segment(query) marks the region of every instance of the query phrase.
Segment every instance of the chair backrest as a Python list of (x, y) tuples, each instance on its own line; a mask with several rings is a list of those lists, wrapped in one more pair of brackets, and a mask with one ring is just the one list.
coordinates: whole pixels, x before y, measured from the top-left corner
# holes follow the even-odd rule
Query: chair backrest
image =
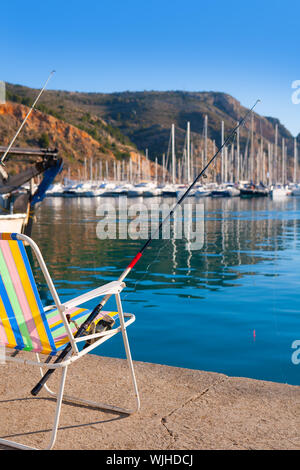
[(37, 288), (26, 251), (23, 240), (18, 239), (18, 234), (10, 233), (0, 233), (0, 342), (8, 347), (30, 351), (41, 352), (45, 354), (54, 354), (56, 350), (40, 297)]

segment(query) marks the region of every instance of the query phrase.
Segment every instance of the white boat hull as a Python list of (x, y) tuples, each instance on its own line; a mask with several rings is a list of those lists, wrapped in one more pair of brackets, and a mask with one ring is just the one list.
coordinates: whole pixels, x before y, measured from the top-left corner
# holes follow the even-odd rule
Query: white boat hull
[(196, 198), (206, 197), (210, 195), (211, 191), (207, 191), (203, 190), (203, 191), (196, 190), (194, 194)]
[(300, 196), (300, 188), (296, 188), (298, 189), (293, 189), (292, 191), (292, 195), (295, 196)]
[(27, 219), (27, 214), (10, 214), (8, 215), (0, 215), (0, 232), (17, 233), (22, 233), (23, 228), (26, 223)]
[(143, 193), (145, 192), (141, 191), (137, 191), (131, 190), (133, 191), (128, 191), (127, 196), (130, 197), (139, 197), (143, 196)]
[(288, 190), (283, 188), (276, 188), (271, 191), (271, 197), (274, 199), (279, 199), (287, 197), (290, 194)]

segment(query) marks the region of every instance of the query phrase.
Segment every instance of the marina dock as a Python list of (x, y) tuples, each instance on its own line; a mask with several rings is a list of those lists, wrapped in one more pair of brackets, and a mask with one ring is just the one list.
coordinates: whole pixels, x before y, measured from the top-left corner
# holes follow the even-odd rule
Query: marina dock
[[(300, 420), (300, 387), (291, 385), (229, 376), (223, 374), (148, 363), (135, 362), (135, 368), (141, 400), (141, 411), (129, 416), (63, 402), (57, 440), (54, 449), (103, 450), (189, 450), (210, 449), (239, 450), (262, 449), (268, 450), (281, 449), (300, 450), (299, 424)], [(38, 377), (36, 368), (25, 368), (7, 363), (1, 365), (0, 385), (1, 395), (6, 397), (0, 401), (0, 435), (39, 447), (48, 442), (55, 404), (53, 399), (43, 392), (36, 399), (29, 394)], [(125, 360), (88, 355), (83, 361), (70, 367), (66, 393), (72, 392), (88, 399), (96, 399), (100, 396), (103, 401), (130, 406), (130, 392), (127, 366)], [(55, 389), (55, 382), (61, 374), (53, 374), (50, 385)]]

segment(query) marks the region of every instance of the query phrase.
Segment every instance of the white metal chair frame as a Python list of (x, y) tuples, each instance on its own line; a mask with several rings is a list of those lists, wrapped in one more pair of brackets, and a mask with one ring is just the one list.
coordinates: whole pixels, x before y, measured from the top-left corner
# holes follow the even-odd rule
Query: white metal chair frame
[[(66, 302), (61, 303), (41, 253), (35, 242), (30, 238), (22, 234), (18, 234), (16, 238), (29, 244), (33, 250), (40, 266), (54, 301), (54, 305), (44, 308), (45, 312), (56, 307), (65, 326), (68, 337), (72, 347), (70, 352), (62, 362), (55, 364), (48, 363), (40, 361), (40, 355), (36, 353), (36, 361), (11, 356), (7, 355), (5, 360), (40, 367), (41, 376), (43, 376), (43, 368), (52, 369), (62, 369), (60, 384), (58, 393), (53, 392), (45, 383), (44, 388), (51, 396), (55, 397), (57, 401), (54, 421), (49, 445), (45, 448), (48, 450), (52, 449), (56, 440), (57, 433), (62, 402), (64, 400), (98, 408), (126, 414), (131, 414), (139, 410), (140, 406), (140, 400), (133, 365), (127, 334), (126, 328), (136, 320), (133, 314), (124, 314), (120, 296), (120, 293), (125, 286), (125, 283), (120, 281), (113, 281)], [(103, 403), (99, 403), (67, 395), (64, 395), (64, 390), (68, 366), (82, 357), (119, 332), (123, 333), (122, 334), (124, 346), (135, 398), (135, 407), (132, 409), (127, 409)], [(92, 299), (107, 295), (114, 295), (116, 302), (120, 326), (108, 331), (103, 332), (76, 338), (73, 335), (66, 317), (68, 309), (82, 304)], [(20, 449), (27, 449), (38, 450), (38, 449), (12, 441), (0, 438), (0, 444), (13, 447)], [(96, 341), (81, 351), (78, 350), (77, 344), (88, 339), (95, 339)], [(124, 318), (128, 318), (127, 322)]]

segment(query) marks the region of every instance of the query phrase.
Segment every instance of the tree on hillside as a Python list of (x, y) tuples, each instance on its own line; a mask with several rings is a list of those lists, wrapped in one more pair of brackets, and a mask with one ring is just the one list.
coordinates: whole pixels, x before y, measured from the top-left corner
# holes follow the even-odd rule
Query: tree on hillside
[(47, 133), (42, 133), (41, 137), (39, 139), (38, 143), (40, 147), (44, 148), (48, 148), (50, 144), (49, 139), (49, 137)]

